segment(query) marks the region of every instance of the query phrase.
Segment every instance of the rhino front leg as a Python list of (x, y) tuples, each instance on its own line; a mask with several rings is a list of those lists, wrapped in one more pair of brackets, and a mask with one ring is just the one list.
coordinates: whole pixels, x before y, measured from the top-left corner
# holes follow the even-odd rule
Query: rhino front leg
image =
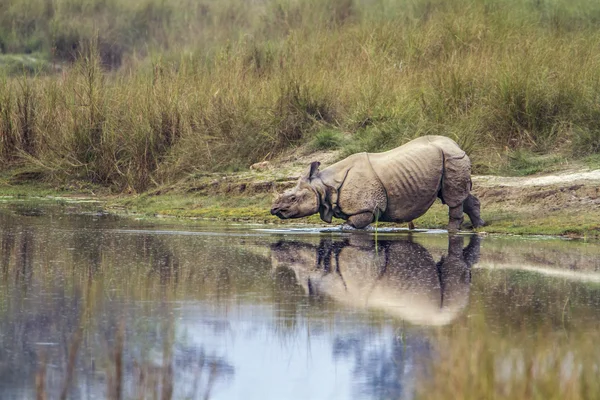
[(479, 227), (484, 226), (485, 222), (480, 215), (480, 201), (474, 196), (471, 193), (463, 203), (464, 212), (468, 215), (474, 228), (478, 228)]
[(374, 217), (372, 212), (365, 212), (363, 213), (353, 215), (348, 218), (348, 225), (349, 225), (357, 229), (362, 229), (366, 227), (372, 222)]
[(460, 228), (464, 218), (463, 213), (463, 205), (462, 203), (455, 207), (449, 207), (449, 217), (448, 232), (452, 233), (453, 232), (457, 232)]

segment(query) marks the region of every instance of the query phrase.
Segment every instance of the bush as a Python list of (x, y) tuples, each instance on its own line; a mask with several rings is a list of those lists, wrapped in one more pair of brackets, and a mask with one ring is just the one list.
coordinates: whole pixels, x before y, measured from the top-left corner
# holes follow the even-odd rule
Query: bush
[(317, 133), (314, 137), (311, 142), (311, 148), (318, 150), (331, 150), (340, 148), (344, 142), (344, 138), (341, 132), (334, 130), (324, 130)]
[(580, 129), (576, 130), (576, 134), (574, 135), (573, 148), (574, 155), (577, 157), (587, 156), (595, 154), (600, 154), (600, 129), (588, 128), (586, 129)]

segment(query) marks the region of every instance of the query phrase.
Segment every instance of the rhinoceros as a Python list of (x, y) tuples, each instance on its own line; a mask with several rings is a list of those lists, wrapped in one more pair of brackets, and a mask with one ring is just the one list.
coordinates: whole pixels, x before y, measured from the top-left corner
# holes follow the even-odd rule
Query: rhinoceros
[(304, 175), (300, 177), (295, 187), (286, 191), (275, 200), (270, 213), (282, 219), (307, 217), (318, 212), (323, 221), (331, 223), (333, 217), (347, 220), (347, 225), (362, 230), (374, 221), (391, 222), (409, 222), (424, 214), (438, 198), (449, 207), (449, 231), (459, 231), (464, 218), (463, 212), (468, 215), (474, 227), (484, 226), (484, 222), (480, 216), (480, 201), (471, 193), (471, 160), (455, 141), (443, 136), (422, 136), (390, 151), (379, 153), (356, 153), (320, 171), (320, 162), (312, 162)]

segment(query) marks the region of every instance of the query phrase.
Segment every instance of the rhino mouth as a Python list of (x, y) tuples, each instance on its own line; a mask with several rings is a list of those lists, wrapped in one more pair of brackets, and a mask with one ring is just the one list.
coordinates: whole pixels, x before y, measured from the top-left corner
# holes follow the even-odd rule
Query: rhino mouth
[(288, 219), (289, 217), (286, 213), (288, 210), (274, 207), (274, 208), (271, 209), (271, 214), (276, 216), (280, 218), (281, 219)]

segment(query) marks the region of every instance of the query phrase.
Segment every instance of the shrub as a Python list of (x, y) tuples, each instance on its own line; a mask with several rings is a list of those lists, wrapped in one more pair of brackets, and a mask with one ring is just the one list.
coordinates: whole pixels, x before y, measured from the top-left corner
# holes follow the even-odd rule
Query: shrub
[(324, 130), (317, 133), (314, 137), (311, 142), (311, 147), (316, 150), (327, 150), (340, 148), (344, 142), (344, 138), (341, 132), (334, 130)]

